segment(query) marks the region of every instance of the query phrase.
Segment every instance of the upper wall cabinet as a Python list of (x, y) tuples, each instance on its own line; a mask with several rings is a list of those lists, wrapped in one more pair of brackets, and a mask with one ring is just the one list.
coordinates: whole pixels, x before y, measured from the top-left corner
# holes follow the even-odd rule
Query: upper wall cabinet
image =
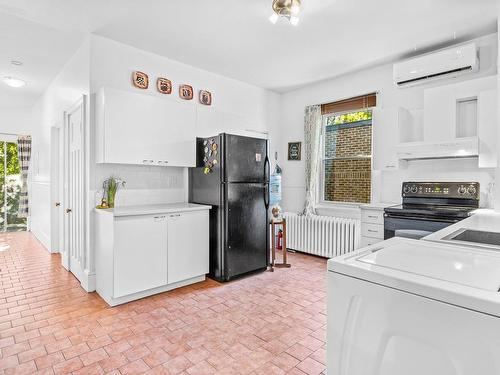
[(394, 170), (404, 166), (404, 163), (398, 158), (397, 151), (397, 145), (401, 142), (402, 132), (407, 132), (413, 123), (411, 113), (403, 108), (397, 107), (391, 108), (374, 108), (372, 116), (373, 142), (372, 151), (373, 157), (372, 164), (374, 170)]
[(478, 127), (479, 149), (479, 168), (493, 168), (497, 166), (497, 146), (496, 142), (497, 138), (498, 116), (497, 107), (498, 109), (497, 90), (488, 90), (480, 93), (478, 97)]
[(196, 108), (193, 103), (176, 101), (170, 98), (161, 97), (107, 88), (103, 88), (98, 91), (96, 102), (96, 163), (112, 163), (190, 167), (195, 166), (196, 150)]
[(481, 78), (465, 81), (454, 84), (428, 89), (424, 91), (424, 131), (423, 137), (425, 142), (433, 142), (450, 141), (457, 138), (461, 138), (474, 137), (478, 135), (477, 129), (478, 119), (478, 104), (479, 94), (483, 91), (491, 90), (496, 88), (496, 76), (490, 76)]

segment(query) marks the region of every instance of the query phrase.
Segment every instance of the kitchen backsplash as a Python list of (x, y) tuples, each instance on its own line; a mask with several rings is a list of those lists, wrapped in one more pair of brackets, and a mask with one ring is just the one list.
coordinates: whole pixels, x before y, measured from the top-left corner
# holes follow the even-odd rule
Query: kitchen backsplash
[(186, 168), (174, 167), (139, 166), (133, 165), (117, 165), (97, 164), (92, 179), (92, 195), (94, 199), (93, 205), (100, 203), (102, 196), (102, 182), (111, 176), (120, 178), (125, 181), (125, 187), (118, 190), (115, 201), (115, 206), (149, 204), (157, 204), (182, 202), (187, 200), (187, 173)]

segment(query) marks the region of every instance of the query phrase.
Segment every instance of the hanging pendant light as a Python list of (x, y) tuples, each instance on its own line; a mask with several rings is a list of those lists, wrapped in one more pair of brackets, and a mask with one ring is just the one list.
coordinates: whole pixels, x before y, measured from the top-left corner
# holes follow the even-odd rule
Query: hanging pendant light
[(299, 20), (298, 16), (300, 12), (301, 6), (301, 0), (273, 0), (272, 9), (273, 7), (273, 13), (269, 19), (271, 23), (275, 24), (280, 17), (288, 19), (291, 24), (295, 26), (298, 24)]

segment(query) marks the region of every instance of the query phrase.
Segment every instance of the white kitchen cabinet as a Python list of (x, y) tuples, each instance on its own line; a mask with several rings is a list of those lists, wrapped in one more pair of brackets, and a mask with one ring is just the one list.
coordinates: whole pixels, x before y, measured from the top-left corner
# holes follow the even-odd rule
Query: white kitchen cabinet
[(137, 93), (109, 88), (102, 88), (98, 93), (96, 99), (96, 162), (103, 163), (139, 164), (166, 166), (181, 166), (188, 167), (195, 166), (196, 146), (196, 106), (190, 102), (182, 102), (173, 98), (153, 96), (145, 93)]
[(384, 240), (384, 208), (394, 204), (389, 203), (374, 203), (361, 206), (361, 247), (369, 246)]
[(161, 286), (167, 284), (167, 242), (167, 221), (165, 215), (130, 216), (118, 217), (115, 221), (114, 229), (115, 239), (114, 264), (114, 297), (121, 297)]
[(208, 211), (203, 211), (199, 212), (176, 213), (167, 215), (168, 221), (168, 283), (173, 283), (188, 279), (199, 275), (208, 273), (209, 257), (209, 245), (207, 239), (209, 235), (207, 223), (208, 219)]
[(153, 205), (122, 207), (105, 210), (96, 210), (95, 224), (96, 278), (96, 291), (109, 305), (113, 306), (204, 280), (209, 270), (209, 206), (198, 205), (187, 203), (168, 205)]
[(399, 168), (399, 160), (396, 153), (396, 147), (399, 142), (399, 122), (402, 115), (401, 109), (396, 107), (392, 108), (374, 108), (372, 114), (372, 140), (373, 138), (372, 153), (373, 157), (372, 164), (374, 170), (395, 170)]
[[(464, 81), (448, 85), (428, 89), (424, 90), (424, 142), (435, 142), (450, 141), (461, 137), (461, 135), (472, 137), (477, 134), (477, 124), (464, 124), (463, 120), (471, 119), (475, 117), (468, 111), (474, 107), (470, 106), (462, 106), (466, 113), (461, 112), (460, 103), (470, 102), (478, 98), (481, 92), (496, 88), (496, 76), (488, 76)], [(465, 116), (461, 119), (459, 116)]]
[(478, 99), (478, 127), (479, 149), (479, 168), (495, 168), (497, 165), (497, 139), (498, 115), (497, 108), (498, 104), (497, 97), (497, 90), (488, 90), (480, 93)]

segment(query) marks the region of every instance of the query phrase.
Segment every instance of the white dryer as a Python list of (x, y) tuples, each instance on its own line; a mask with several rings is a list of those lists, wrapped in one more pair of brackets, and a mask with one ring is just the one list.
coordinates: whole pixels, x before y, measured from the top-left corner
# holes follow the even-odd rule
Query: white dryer
[(328, 261), (327, 356), (327, 375), (500, 375), (500, 252), (492, 251), (399, 238), (389, 240)]

